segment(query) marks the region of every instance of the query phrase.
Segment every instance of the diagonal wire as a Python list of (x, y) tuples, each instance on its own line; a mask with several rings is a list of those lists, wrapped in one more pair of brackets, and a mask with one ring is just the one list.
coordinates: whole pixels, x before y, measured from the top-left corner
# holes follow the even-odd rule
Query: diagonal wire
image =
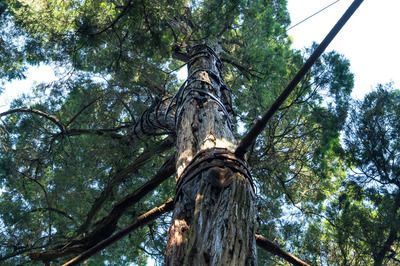
[(308, 20), (322, 12), (332, 6), (340, 1), (341, 0), (337, 0), (333, 2), (316, 12), (310, 15), (302, 20), (291, 26), (286, 30), (288, 31), (303, 23)]

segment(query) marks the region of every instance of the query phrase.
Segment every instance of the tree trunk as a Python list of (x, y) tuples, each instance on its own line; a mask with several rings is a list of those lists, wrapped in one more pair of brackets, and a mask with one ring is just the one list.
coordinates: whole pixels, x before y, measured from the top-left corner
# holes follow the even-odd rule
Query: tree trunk
[(374, 261), (374, 266), (382, 266), (385, 259), (392, 246), (398, 238), (399, 231), (398, 218), (398, 211), (400, 207), (400, 192), (397, 192), (395, 196), (391, 212), (392, 218), (391, 216), (390, 223), (390, 228), (388, 236), (386, 240), (383, 244), (381, 248), (374, 255), (373, 253)]
[(177, 104), (176, 115), (177, 149), (178, 154), (176, 166), (177, 172), (177, 188), (174, 211), (167, 245), (165, 261), (167, 265), (256, 265), (255, 220), (254, 192), (250, 175), (245, 162), (235, 157), (234, 152), (236, 145), (236, 141), (232, 132), (230, 121), (230, 91), (223, 83), (221, 73), (221, 64), (215, 52), (205, 45), (198, 45), (190, 48), (189, 55), (188, 71), (189, 75), (186, 85), (181, 88), (176, 97)]

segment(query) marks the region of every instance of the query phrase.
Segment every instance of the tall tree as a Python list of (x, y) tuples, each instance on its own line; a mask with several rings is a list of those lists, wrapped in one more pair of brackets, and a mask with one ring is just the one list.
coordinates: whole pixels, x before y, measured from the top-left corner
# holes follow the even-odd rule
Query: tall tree
[[(54, 66), (59, 73), (59, 80), (51, 84), (38, 84), (31, 94), (14, 101), (10, 110), (2, 113), (0, 171), (3, 192), (1, 196), (2, 218), (1, 260), (14, 264), (28, 260), (59, 262), (90, 248), (149, 209), (175, 195), (173, 217), (161, 217), (91, 260), (95, 263), (106, 261), (118, 263), (133, 262), (144, 265), (148, 256), (161, 257), (166, 247), (166, 264), (256, 264), (255, 235), (256, 230), (291, 250), (301, 251), (295, 236), (305, 232), (283, 217), (289, 206), (300, 206), (303, 216), (318, 212), (329, 193), (337, 163), (334, 151), (338, 145), (340, 131), (346, 118), (348, 98), (353, 84), (348, 62), (335, 52), (329, 53), (322, 58), (288, 100), (246, 157), (252, 166), (252, 178), (245, 158), (237, 158), (233, 153), (237, 141), (243, 133), (272, 102), (303, 62), (302, 52), (292, 50), (285, 29), (289, 23), (285, 1), (203, 1), (190, 3), (186, 1), (10, 1), (3, 3), (1, 18), (7, 26), (0, 45), (7, 50), (1, 65), (5, 79), (22, 78), (24, 67), (44, 63)], [(188, 64), (188, 80), (181, 87), (177, 81), (176, 70)], [(260, 252), (259, 263), (271, 263), (274, 257)], [(165, 240), (170, 219), (172, 223), (167, 246)], [(176, 173), (176, 195), (173, 180), (164, 181)]]
[[(347, 166), (342, 174), (336, 177), (339, 184), (326, 205), (325, 222), (317, 219), (308, 230), (307, 236), (303, 243), (307, 248), (309, 254), (314, 249), (320, 250), (320, 260), (339, 265), (399, 265), (399, 250), (400, 228), (398, 222), (400, 218), (399, 175), (399, 159), (400, 151), (399, 140), (400, 96), (399, 91), (389, 84), (377, 86), (376, 90), (366, 95), (364, 99), (352, 102), (343, 137), (344, 147), (342, 154)], [(313, 243), (320, 242), (317, 248)]]
[[(400, 261), (398, 253), (400, 234), (400, 227), (398, 222), (400, 218), (400, 134), (400, 91), (396, 90), (390, 85), (379, 85), (375, 91), (367, 95), (363, 101), (356, 102), (347, 128), (345, 142), (354, 171), (350, 176), (349, 185), (355, 193), (348, 195), (345, 191), (340, 195), (339, 202), (340, 206), (343, 210), (339, 221), (350, 223), (350, 229), (357, 223), (360, 231), (357, 236), (348, 228), (343, 234), (349, 236), (349, 240), (363, 243), (362, 247), (366, 252), (370, 253), (375, 265), (394, 265)], [(353, 216), (354, 221), (345, 220)], [(357, 248), (355, 252), (363, 252)]]

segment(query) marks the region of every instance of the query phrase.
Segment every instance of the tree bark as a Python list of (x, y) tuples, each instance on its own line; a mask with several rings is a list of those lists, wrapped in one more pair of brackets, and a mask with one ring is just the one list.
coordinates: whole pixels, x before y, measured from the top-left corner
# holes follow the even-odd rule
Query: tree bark
[(181, 88), (176, 97), (177, 104), (176, 115), (177, 149), (177, 188), (174, 211), (166, 250), (165, 265), (256, 265), (255, 219), (256, 213), (254, 202), (254, 191), (252, 186), (251, 177), (245, 162), (237, 158), (234, 154), (236, 143), (230, 124), (230, 92), (223, 82), (221, 74), (221, 63), (214, 51), (204, 45), (196, 45), (189, 50), (188, 77), (186, 85)]

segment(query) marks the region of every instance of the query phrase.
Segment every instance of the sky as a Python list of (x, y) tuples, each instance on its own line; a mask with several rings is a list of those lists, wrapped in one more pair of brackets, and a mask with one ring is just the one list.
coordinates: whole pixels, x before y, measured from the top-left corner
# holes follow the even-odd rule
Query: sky
[(26, 94), (30, 92), (30, 88), (34, 85), (38, 83), (46, 82), (51, 82), (57, 79), (53, 70), (51, 66), (47, 65), (38, 65), (40, 66), (30, 67), (25, 73), (26, 79), (20, 80), (16, 80), (10, 83), (6, 83), (4, 86), (4, 92), (0, 96), (0, 112), (6, 111), (9, 107), (10, 102), (14, 99), (23, 94)]
[[(327, 50), (336, 50), (350, 60), (351, 66), (351, 70), (355, 76), (355, 87), (352, 94), (354, 98), (361, 99), (368, 92), (375, 88), (378, 83), (384, 83), (394, 82), (395, 86), (400, 87), (400, 35), (397, 30), (400, 25), (400, 0), (365, 0), (332, 42)], [(293, 47), (300, 49), (304, 47), (309, 47), (313, 41), (321, 42), (325, 36), (353, 1), (351, 0), (340, 0), (326, 10), (292, 29), (288, 33), (293, 39)], [(291, 19), (293, 25), (326, 6), (337, 1), (333, 0), (288, 0), (288, 7)]]
[[(400, 35), (397, 28), (400, 24), (400, 0), (365, 0), (361, 6), (332, 42), (326, 51), (336, 50), (350, 60), (351, 70), (355, 76), (355, 87), (352, 94), (354, 98), (360, 99), (380, 83), (394, 82), (395, 86), (400, 87), (400, 41)], [(288, 0), (288, 7), (293, 25), (333, 2), (337, 2), (326, 10), (292, 29), (288, 33), (293, 39), (293, 48), (300, 49), (310, 46), (313, 41), (320, 43), (325, 36), (351, 3), (353, 0)], [(24, 93), (28, 93), (32, 84), (37, 83), (54, 81), (56, 78), (50, 66), (43, 65), (30, 68), (26, 73), (27, 79), (6, 84), (4, 93), (0, 95), (0, 112), (7, 110), (11, 100)]]

